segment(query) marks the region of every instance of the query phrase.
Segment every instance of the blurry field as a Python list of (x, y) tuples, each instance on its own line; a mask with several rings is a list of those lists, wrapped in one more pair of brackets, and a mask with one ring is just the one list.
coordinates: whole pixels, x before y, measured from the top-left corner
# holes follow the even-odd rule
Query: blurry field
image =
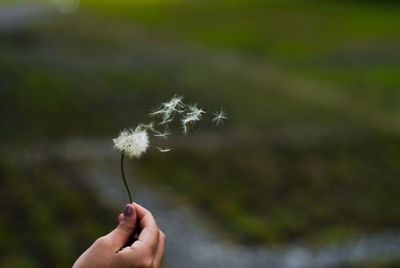
[(98, 201), (78, 179), (80, 172), (77, 168), (66, 167), (66, 163), (55, 159), (47, 163), (25, 163), (22, 156), (16, 165), (7, 160), (3, 159), (0, 166), (0, 206), (2, 213), (0, 220), (0, 267), (70, 267), (75, 259), (95, 240), (101, 235), (106, 234), (117, 221), (109, 215), (118, 215), (98, 205)]
[(366, 100), (369, 105), (378, 107), (386, 112), (399, 112), (398, 104), (400, 100), (398, 94), (400, 66), (399, 38), (400, 30), (399, 5), (392, 1), (325, 1), (321, 3), (317, 1), (160, 1), (155, 5), (146, 1), (140, 1), (122, 5), (109, 4), (114, 1), (84, 1), (101, 9), (107, 13), (128, 18), (163, 36), (178, 38), (187, 44), (202, 45), (217, 51), (231, 51), (273, 65), (278, 70), (291, 76), (296, 75), (324, 82), (357, 102)]
[[(122, 129), (142, 121), (150, 108), (176, 93), (207, 107), (224, 107), (230, 118), (224, 127), (216, 129), (205, 123), (190, 139), (191, 146), (180, 145), (162, 160), (159, 155), (151, 154), (142, 159), (141, 170), (144, 179), (157, 187), (166, 188), (216, 222), (215, 227), (235, 242), (250, 244), (280, 245), (303, 241), (320, 244), (398, 228), (400, 220), (400, 138), (399, 134), (400, 122), (400, 6), (389, 2), (384, 4), (340, 1), (327, 1), (323, 4), (316, 1), (207, 1), (145, 2), (84, 1), (78, 13), (51, 18), (51, 23), (34, 24), (25, 30), (0, 34), (0, 117), (2, 124), (0, 137), (3, 144), (49, 142), (78, 137), (112, 138)], [(81, 241), (89, 241), (114, 223), (106, 222), (114, 215), (102, 208), (94, 209), (90, 204), (96, 203), (94, 195), (86, 195), (85, 185), (75, 185), (73, 178), (58, 180), (57, 163), (20, 170), (10, 161), (2, 160), (1, 205), (6, 214), (0, 223), (0, 241), (10, 241), (9, 234), (21, 228), (8, 222), (20, 222), (24, 215), (29, 215), (30, 225), (39, 230), (47, 227), (52, 238), (62, 231), (52, 226), (61, 221), (66, 231), (54, 243), (37, 254), (56, 254), (49, 264), (72, 261), (73, 255), (88, 244), (77, 246), (72, 249), (70, 237), (85, 236)], [(71, 222), (61, 220), (56, 209), (61, 206)], [(85, 226), (95, 226), (88, 229), (73, 225), (82, 217), (86, 218)], [(14, 253), (30, 257), (30, 247)], [(70, 256), (58, 256), (63, 249), (70, 250)], [(37, 197), (46, 192), (51, 203)], [(30, 233), (22, 236), (28, 241), (47, 237), (30, 238)], [(98, 213), (108, 213), (109, 217), (98, 218)], [(12, 253), (9, 262), (19, 261)], [(38, 211), (33, 214), (16, 211)], [(10, 204), (5, 200), (19, 200)]]

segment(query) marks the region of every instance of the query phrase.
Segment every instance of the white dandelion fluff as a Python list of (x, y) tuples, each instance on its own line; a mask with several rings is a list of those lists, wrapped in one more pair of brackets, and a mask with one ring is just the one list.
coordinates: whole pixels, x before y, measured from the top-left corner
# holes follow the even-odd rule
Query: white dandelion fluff
[(172, 150), (172, 148), (165, 148), (155, 147), (157, 148), (159, 152), (164, 153), (166, 153)]
[(152, 132), (157, 132), (159, 131), (155, 130), (154, 126), (154, 122), (149, 122), (148, 124), (140, 123), (138, 127), (141, 128), (147, 129), (148, 130)]
[(176, 113), (181, 113), (185, 110), (184, 109), (183, 97), (175, 95), (169, 102), (163, 103), (162, 103), (160, 108), (151, 113), (150, 112), (150, 116), (159, 116), (162, 118), (162, 122), (158, 123), (161, 124), (166, 124), (172, 121)]
[(223, 124), (223, 120), (224, 120), (228, 119), (226, 113), (226, 112), (221, 109), (220, 111), (216, 111), (213, 113), (214, 117), (212, 120), (212, 122), (213, 122), (217, 125)]
[(171, 133), (167, 130), (163, 131), (165, 132), (159, 132), (153, 135), (153, 136), (158, 137), (164, 138), (167, 139), (170, 134), (171, 136)]
[(202, 114), (206, 113), (205, 111), (200, 108), (197, 107), (197, 103), (193, 105), (188, 107), (189, 110), (181, 120), (183, 132), (185, 135), (188, 134), (189, 130), (193, 127), (195, 126), (196, 122), (200, 121), (202, 117)]
[[(164, 118), (162, 122), (159, 123), (159, 125), (166, 125), (174, 120), (172, 119), (174, 118), (167, 117), (169, 118)], [(172, 115), (167, 115), (170, 116)]]
[(169, 102), (165, 103), (162, 104), (165, 109), (168, 110), (175, 111), (179, 111), (177, 110), (184, 107), (183, 100), (182, 102), (183, 98), (184, 97), (175, 95)]
[(197, 115), (188, 115), (181, 119), (183, 132), (186, 135), (192, 127), (194, 127), (196, 122), (199, 121), (200, 121), (200, 117)]
[(149, 146), (149, 137), (147, 131), (143, 126), (139, 125), (135, 130), (130, 129), (126, 129), (120, 133), (120, 134), (117, 138), (113, 139), (115, 148), (125, 154), (131, 158), (137, 158), (141, 157), (143, 153), (145, 153)]
[(202, 109), (197, 107), (197, 104), (193, 104), (195, 105), (188, 106), (189, 111), (188, 111), (187, 115), (192, 115), (198, 117), (200, 120), (201, 118), (203, 116), (201, 115), (207, 113)]
[[(167, 139), (171, 133), (168, 131), (168, 127), (175, 119), (178, 115), (183, 129), (183, 133), (186, 135), (195, 128), (197, 123), (201, 120), (206, 111), (198, 107), (197, 104), (187, 105), (183, 102), (183, 96), (174, 95), (170, 101), (161, 104), (158, 109), (152, 111), (149, 115), (152, 117), (157, 117), (157, 119), (152, 122), (145, 124), (141, 123), (134, 129), (124, 129), (117, 138), (113, 139), (115, 149), (122, 151), (120, 165), (122, 178), (129, 197), (130, 203), (133, 201), (131, 193), (124, 174), (124, 160), (125, 156), (132, 158), (139, 158), (146, 152), (150, 145), (148, 132), (155, 137), (159, 137)], [(213, 113), (214, 118), (212, 120), (217, 125), (222, 124), (227, 118), (226, 114), (222, 109)], [(163, 154), (170, 152), (173, 148), (169, 147), (156, 147), (159, 152)], [(164, 126), (164, 130), (158, 130), (160, 125)]]

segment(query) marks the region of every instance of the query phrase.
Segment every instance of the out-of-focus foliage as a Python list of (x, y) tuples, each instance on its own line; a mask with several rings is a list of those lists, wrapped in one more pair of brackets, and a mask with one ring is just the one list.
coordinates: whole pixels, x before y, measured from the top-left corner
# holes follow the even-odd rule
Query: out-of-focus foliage
[(26, 163), (21, 157), (14, 163), (10, 163), (10, 159), (2, 159), (0, 167), (0, 207), (2, 212), (0, 219), (0, 267), (69, 267), (86, 248), (101, 235), (106, 234), (115, 223), (111, 216), (112, 212), (100, 206), (96, 198), (82, 182), (77, 179), (80, 173), (76, 168), (67, 167), (66, 163), (55, 159), (43, 164)]
[[(212, 108), (219, 104), (228, 111), (229, 120), (224, 127), (217, 130), (204, 123), (198, 132), (188, 138), (192, 146), (178, 145), (161, 161), (159, 155), (146, 155), (140, 168), (144, 178), (156, 186), (170, 187), (175, 194), (217, 222), (216, 226), (234, 240), (243, 243), (283, 244), (295, 241), (336, 242), (349, 238), (396, 228), (400, 219), (400, 167), (399, 105), (400, 101), (400, 7), (390, 1), (271, 1), (92, 1), (86, 0), (76, 13), (51, 18), (51, 23), (39, 23), (18, 31), (0, 34), (0, 118), (2, 123), (1, 140), (6, 144), (48, 142), (79, 137), (112, 138), (123, 128), (141, 122), (151, 107), (177, 93)], [(59, 174), (65, 164), (56, 162), (48, 165), (18, 169), (17, 165), (4, 160), (2, 164), (1, 203), (7, 213), (1, 216), (0, 229), (2, 248), (10, 247), (11, 235), (19, 230), (26, 230), (20, 238), (40, 245), (37, 255), (30, 247), (18, 249), (18, 240), (7, 253), (8, 267), (27, 262), (42, 266), (44, 259), (47, 264), (66, 263), (108, 225), (109, 212), (95, 212), (90, 204), (97, 203), (92, 195), (83, 195), (85, 188), (67, 175)], [(58, 216), (60, 206), (70, 216), (66, 221)], [(19, 224), (26, 214), (29, 219), (27, 226), (12, 225), (16, 220)], [(76, 245), (77, 237), (86, 242)], [(108, 213), (106, 217), (98, 218), (99, 213)], [(59, 223), (65, 229), (54, 228)], [(81, 219), (86, 222), (82, 230)]]

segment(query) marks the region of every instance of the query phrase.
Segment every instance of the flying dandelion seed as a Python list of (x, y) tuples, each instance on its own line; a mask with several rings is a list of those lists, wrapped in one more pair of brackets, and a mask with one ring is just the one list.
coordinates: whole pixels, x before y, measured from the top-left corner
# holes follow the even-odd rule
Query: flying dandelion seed
[(164, 138), (167, 139), (170, 134), (171, 136), (171, 133), (167, 131), (163, 131), (165, 132), (160, 132), (153, 135), (153, 136), (158, 137)]
[(151, 117), (159, 116), (163, 114), (164, 113), (163, 109), (159, 107), (160, 108), (157, 108), (151, 111), (149, 114)]
[(192, 115), (198, 117), (200, 120), (201, 118), (203, 116), (201, 115), (206, 113), (207, 112), (202, 109), (197, 107), (197, 104), (193, 104), (195, 105), (188, 106), (189, 112), (188, 111), (187, 115)]
[(153, 122), (151, 122), (147, 124), (142, 124), (144, 123), (139, 124), (139, 127), (143, 128), (149, 131), (154, 134), (156, 134), (153, 136), (161, 134), (162, 132), (158, 130), (155, 127), (155, 123)]
[(226, 113), (226, 112), (221, 109), (220, 111), (217, 111), (212, 114), (215, 116), (212, 120), (212, 122), (214, 122), (217, 126), (221, 124), (223, 124), (223, 120), (227, 120), (228, 119)]
[(194, 114), (195, 115), (188, 115), (181, 120), (182, 124), (183, 133), (186, 135), (188, 134), (190, 130), (192, 130), (195, 126), (197, 121), (200, 121), (200, 117), (199, 116)]
[(188, 106), (188, 110), (184, 117), (181, 120), (183, 132), (186, 136), (188, 134), (190, 130), (191, 130), (196, 126), (196, 122), (200, 121), (203, 115), (203, 114), (207, 113), (202, 109), (197, 107), (197, 104), (193, 104), (195, 105)]
[(150, 113), (150, 116), (158, 116), (162, 118), (162, 122), (158, 123), (162, 125), (173, 121), (175, 113), (182, 113), (183, 110), (182, 110), (185, 106), (183, 102), (183, 98), (184, 97), (175, 95), (169, 102), (163, 103), (162, 102), (161, 107), (154, 111)]
[(183, 108), (184, 106), (183, 101), (182, 103), (183, 98), (184, 97), (175, 95), (169, 102), (161, 104), (163, 105), (163, 106), (166, 110), (177, 111), (178, 109), (179, 108)]
[(172, 119), (174, 118), (169, 118), (165, 120), (163, 120), (163, 121), (158, 124), (160, 125), (166, 125), (174, 120)]
[(155, 147), (157, 148), (159, 152), (164, 153), (170, 152), (172, 149), (173, 148), (165, 148)]

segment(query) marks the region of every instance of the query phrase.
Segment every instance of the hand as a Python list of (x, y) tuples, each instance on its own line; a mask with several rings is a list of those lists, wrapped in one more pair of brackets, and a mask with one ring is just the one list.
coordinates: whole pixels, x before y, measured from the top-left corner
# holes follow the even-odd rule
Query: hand
[[(122, 268), (138, 268), (140, 267), (157, 268), (161, 267), (164, 252), (166, 236), (158, 227), (154, 218), (148, 210), (137, 204), (133, 203), (126, 206), (124, 213), (119, 215), (119, 225), (112, 231), (108, 234), (96, 240), (89, 249), (84, 252), (73, 265), (73, 268), (87, 268), (91, 267), (102, 268), (109, 268), (113, 267)], [(134, 237), (134, 233), (137, 223), (140, 227), (140, 233), (138, 239), (131, 244), (127, 244)]]

